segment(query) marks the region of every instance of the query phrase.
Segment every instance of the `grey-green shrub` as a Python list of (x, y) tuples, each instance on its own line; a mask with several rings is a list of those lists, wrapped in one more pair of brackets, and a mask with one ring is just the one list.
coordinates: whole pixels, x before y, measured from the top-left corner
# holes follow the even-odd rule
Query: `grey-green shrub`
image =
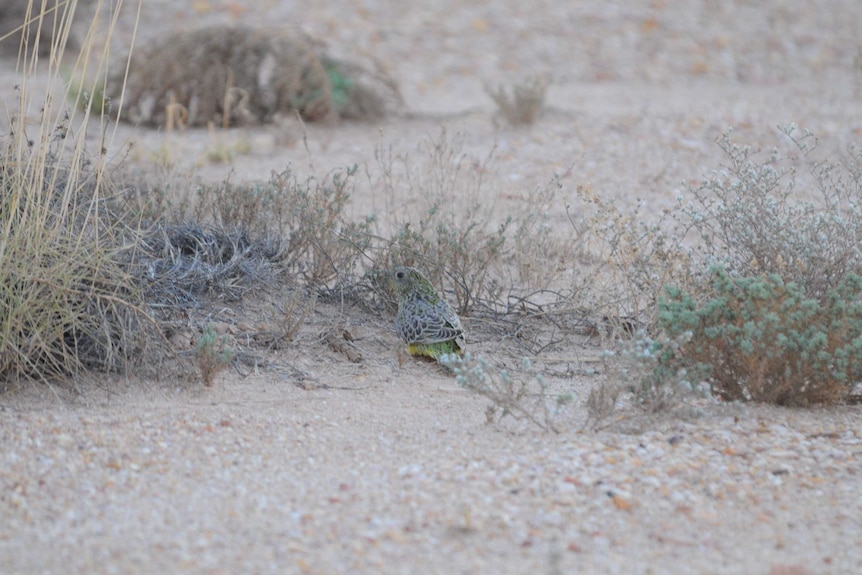
[(782, 129), (798, 152), (799, 158), (780, 156), (776, 150), (765, 156), (749, 147), (732, 142), (728, 131), (717, 142), (730, 164), (724, 169), (715, 172), (698, 186), (689, 188), (691, 202), (679, 205), (675, 219), (697, 239), (695, 263), (704, 271), (717, 264), (740, 276), (777, 274), (785, 280), (795, 282), (807, 296), (821, 299), (840, 284), (848, 273), (862, 274), (862, 150), (852, 146), (844, 160), (822, 160), (815, 157), (816, 141), (813, 135), (790, 126)]
[(654, 372), (678, 372), (682, 367), (706, 376), (714, 393), (727, 400), (752, 400), (794, 406), (833, 402), (847, 395), (851, 384), (862, 379), (862, 277), (852, 274), (846, 276), (819, 301), (806, 295), (802, 287), (775, 274), (755, 277), (733, 277), (721, 266), (711, 269), (711, 294), (705, 301), (697, 302), (690, 294), (670, 286), (659, 302), (659, 328), (672, 338), (690, 334), (688, 343), (673, 351), (664, 343), (655, 347), (659, 360)]
[[(792, 126), (781, 129), (790, 141), (790, 152), (762, 153), (732, 141), (728, 131), (717, 142), (728, 164), (696, 185), (687, 187), (687, 193), (657, 226), (642, 224), (632, 243), (616, 242), (618, 259), (625, 263), (622, 283), (644, 301), (652, 301), (657, 314), (646, 333), (634, 339), (641, 353), (625, 353), (627, 343), (618, 344), (614, 357), (631, 367), (625, 376), (643, 404), (657, 406), (686, 386), (696, 390), (704, 382), (715, 395), (728, 400), (751, 400), (786, 405), (805, 405), (840, 401), (862, 377), (862, 248), (862, 151), (852, 146), (842, 157), (821, 159), (815, 137)], [(662, 257), (638, 258), (642, 254), (657, 254)]]

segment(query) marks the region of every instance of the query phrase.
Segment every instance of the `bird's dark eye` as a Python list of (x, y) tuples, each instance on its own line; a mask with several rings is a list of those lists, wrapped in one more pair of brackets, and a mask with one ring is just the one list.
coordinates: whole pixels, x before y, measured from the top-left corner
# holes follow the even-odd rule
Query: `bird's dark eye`
[(398, 271), (396, 274), (396, 278), (401, 279), (405, 278), (404, 277), (404, 272), (402, 271)]

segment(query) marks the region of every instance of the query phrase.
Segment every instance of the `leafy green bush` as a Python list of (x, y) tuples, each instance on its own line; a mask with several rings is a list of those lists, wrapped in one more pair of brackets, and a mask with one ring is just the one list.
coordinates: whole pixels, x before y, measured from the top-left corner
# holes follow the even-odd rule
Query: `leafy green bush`
[(705, 373), (715, 394), (727, 400), (751, 400), (794, 406), (833, 402), (847, 395), (851, 384), (862, 379), (862, 277), (852, 274), (848, 275), (820, 301), (806, 296), (800, 284), (786, 281), (776, 274), (756, 277), (733, 277), (722, 267), (712, 267), (711, 296), (701, 303), (679, 289), (669, 288), (659, 302), (659, 327), (667, 336), (676, 337), (690, 334), (688, 343), (672, 351), (665, 345), (656, 346), (659, 373), (687, 368), (694, 373)]

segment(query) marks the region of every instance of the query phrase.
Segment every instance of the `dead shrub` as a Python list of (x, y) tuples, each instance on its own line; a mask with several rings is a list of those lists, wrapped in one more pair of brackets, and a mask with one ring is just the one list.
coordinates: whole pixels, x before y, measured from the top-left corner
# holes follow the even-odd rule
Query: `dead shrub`
[(104, 94), (117, 103), (123, 94), (122, 118), (130, 122), (153, 126), (162, 126), (177, 118), (185, 125), (198, 126), (212, 122), (221, 126), (265, 122), (277, 114), (290, 114), (297, 110), (307, 121), (333, 118), (330, 89), (326, 73), (310, 40), (301, 34), (288, 34), (225, 26), (215, 26), (191, 31), (176, 32), (132, 53), (127, 79), (125, 75), (125, 62), (110, 75)]
[(300, 32), (227, 26), (212, 26), (196, 30), (175, 32), (133, 52), (126, 77), (125, 62), (111, 71), (105, 91), (106, 96), (118, 104), (123, 95), (122, 108), (114, 106), (124, 121), (153, 126), (177, 125), (202, 126), (211, 122), (218, 126), (266, 123), (296, 113), (308, 121), (332, 121), (338, 118), (375, 118), (386, 114), (391, 95), (397, 95), (395, 84), (381, 72), (373, 72), (357, 65), (329, 58), (315, 40)]
[(213, 220), (217, 228), (223, 230), (238, 230), (247, 235), (250, 240), (268, 246), (267, 250), (288, 275), (317, 290), (325, 291), (360, 273), (359, 260), (371, 246), (370, 220), (356, 222), (348, 221), (343, 212), (351, 194), (356, 167), (344, 170), (334, 170), (319, 179), (315, 177), (300, 178), (290, 169), (272, 173), (268, 181), (237, 185), (228, 179), (219, 184), (200, 186), (195, 212), (196, 221)]
[(692, 261), (668, 217), (663, 216), (656, 222), (649, 222), (641, 215), (639, 206), (629, 214), (621, 210), (612, 202), (606, 201), (588, 186), (578, 186), (566, 205), (566, 211), (571, 227), (570, 251), (566, 260), (572, 263), (567, 271), (570, 276), (569, 288), (565, 298), (569, 310), (578, 310), (595, 334), (607, 341), (629, 337), (638, 330), (654, 325), (656, 318), (656, 303), (663, 286), (672, 281), (686, 283)]
[(139, 279), (147, 301), (169, 316), (171, 312), (197, 302), (202, 296), (213, 297), (223, 301), (237, 301), (249, 292), (261, 287), (273, 284), (281, 272), (280, 262), (283, 258), (282, 243), (276, 238), (253, 239), (242, 229), (225, 229), (217, 226), (196, 224), (183, 224), (171, 225), (157, 224), (142, 236), (140, 249), (133, 270)]

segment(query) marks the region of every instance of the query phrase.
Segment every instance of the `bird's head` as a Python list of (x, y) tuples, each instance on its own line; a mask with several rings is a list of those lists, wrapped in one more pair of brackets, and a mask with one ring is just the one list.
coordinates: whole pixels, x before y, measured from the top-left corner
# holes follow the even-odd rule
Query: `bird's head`
[(417, 269), (410, 267), (396, 267), (392, 273), (392, 283), (394, 291), (400, 298), (418, 291), (421, 293), (427, 290), (431, 285), (425, 277)]

